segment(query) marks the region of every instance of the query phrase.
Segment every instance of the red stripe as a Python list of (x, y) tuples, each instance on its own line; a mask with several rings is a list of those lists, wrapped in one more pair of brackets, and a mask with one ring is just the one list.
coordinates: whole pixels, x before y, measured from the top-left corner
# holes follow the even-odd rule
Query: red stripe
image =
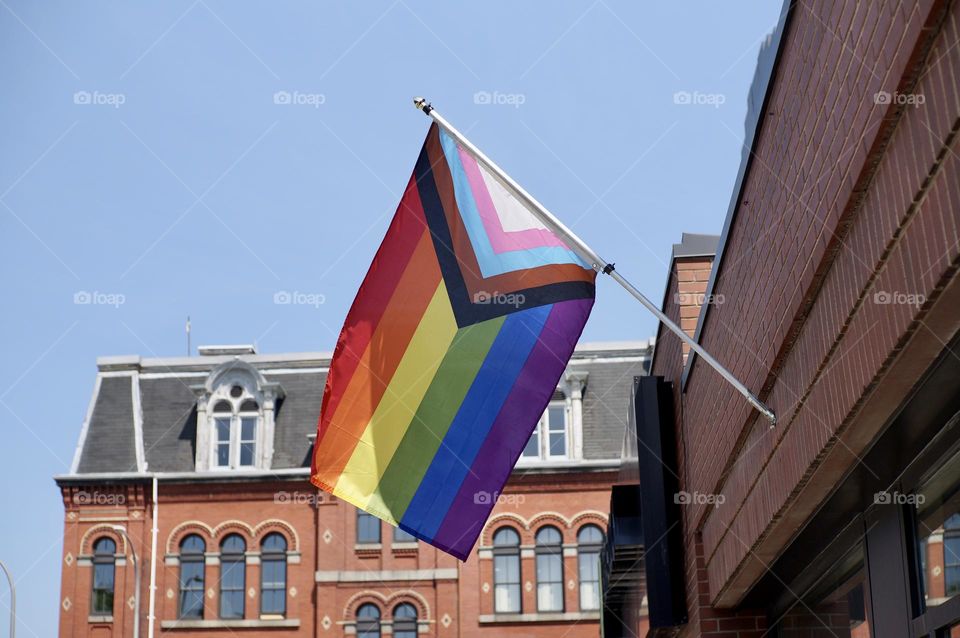
[[(415, 181), (411, 178), (393, 220), (350, 309), (338, 339), (325, 385), (322, 410), (318, 426), (317, 451), (328, 432), (331, 420), (354, 376), (373, 336), (377, 331), (404, 274), (412, 263), (413, 257), (427, 229)], [(418, 284), (425, 288), (430, 286), (429, 295), (433, 294), (440, 276), (436, 266), (436, 277), (428, 276), (423, 279), (437, 279), (431, 284), (423, 280)], [(418, 261), (422, 264), (426, 257), (436, 263), (435, 255), (422, 255)], [(316, 474), (316, 454), (312, 465)], [(369, 374), (369, 370), (361, 370), (358, 374)], [(406, 346), (406, 341), (399, 345)]]

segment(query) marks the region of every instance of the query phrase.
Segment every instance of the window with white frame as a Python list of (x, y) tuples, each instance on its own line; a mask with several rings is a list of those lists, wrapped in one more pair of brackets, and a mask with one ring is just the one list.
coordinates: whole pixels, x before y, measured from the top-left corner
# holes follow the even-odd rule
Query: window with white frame
[(562, 400), (555, 400), (550, 403), (534, 430), (521, 455), (521, 459), (534, 460), (553, 460), (570, 458), (570, 431), (568, 413), (566, 402)]
[(257, 435), (261, 419), (260, 405), (242, 386), (233, 385), (225, 396), (216, 400), (212, 409), (211, 416), (214, 438), (212, 467), (219, 469), (254, 467), (257, 465)]

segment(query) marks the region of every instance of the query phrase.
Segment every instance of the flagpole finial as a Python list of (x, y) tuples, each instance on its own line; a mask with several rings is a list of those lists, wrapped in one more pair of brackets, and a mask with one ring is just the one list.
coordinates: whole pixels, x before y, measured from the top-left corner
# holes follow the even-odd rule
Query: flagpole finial
[(431, 103), (427, 102), (425, 98), (421, 97), (414, 97), (414, 105), (418, 110), (422, 110), (428, 116), (433, 109)]

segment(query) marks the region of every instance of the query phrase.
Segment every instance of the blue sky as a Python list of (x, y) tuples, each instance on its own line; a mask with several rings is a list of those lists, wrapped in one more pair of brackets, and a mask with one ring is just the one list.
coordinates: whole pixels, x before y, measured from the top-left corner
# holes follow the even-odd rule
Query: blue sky
[[(671, 247), (682, 231), (720, 233), (739, 161), (746, 97), (761, 39), (774, 27), (781, 3), (643, 3), (606, 1), (541, 3), (311, 2), (260, 3), (193, 0), (147, 3), (1, 1), (0, 6), (0, 79), (0, 256), (2, 267), (4, 365), (0, 371), (0, 422), (3, 426), (0, 555), (18, 578), (20, 636), (53, 636), (58, 622), (63, 510), (52, 476), (68, 470), (94, 380), (96, 356), (123, 354), (170, 356), (185, 353), (184, 318), (192, 316), (194, 344), (255, 343), (261, 352), (329, 350), (411, 171), (429, 121), (410, 105), (413, 95), (426, 95), (440, 111), (651, 298), (661, 299)], [(599, 281), (597, 301), (585, 340), (647, 339), (656, 329), (653, 319), (611, 281)], [(313, 304), (274, 304), (276, 294), (295, 292)], [(0, 583), (0, 628), (10, 597)], [(692, 96), (687, 105), (674, 99), (677, 92)]]

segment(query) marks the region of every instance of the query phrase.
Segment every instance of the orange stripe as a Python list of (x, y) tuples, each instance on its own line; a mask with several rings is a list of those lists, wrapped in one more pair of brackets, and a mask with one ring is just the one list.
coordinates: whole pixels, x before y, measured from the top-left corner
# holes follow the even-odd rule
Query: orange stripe
[(409, 262), (351, 379), (336, 410), (315, 449), (313, 482), (334, 487), (396, 370), (418, 325), (441, 279), (439, 267), (430, 234), (426, 232), (420, 239)]

